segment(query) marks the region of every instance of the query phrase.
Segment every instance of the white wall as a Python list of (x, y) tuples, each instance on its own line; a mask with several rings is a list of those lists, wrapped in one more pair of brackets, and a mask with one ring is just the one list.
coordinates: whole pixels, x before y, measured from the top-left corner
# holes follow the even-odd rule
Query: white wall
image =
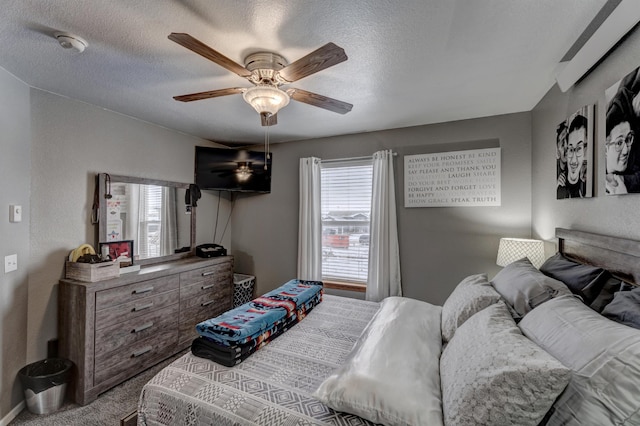
[[(532, 138), (533, 142), (532, 159), (532, 227), (534, 235), (550, 242), (547, 249), (554, 250), (554, 232), (556, 227), (568, 228), (635, 239), (640, 239), (640, 194), (609, 196), (605, 194), (604, 183), (604, 149), (606, 104), (604, 91), (628, 73), (640, 65), (640, 31), (636, 30), (629, 37), (584, 79), (566, 93), (562, 93), (555, 85), (532, 111)], [(579, 108), (588, 104), (595, 104), (595, 130), (594, 165), (595, 189), (593, 198), (556, 200), (555, 139), (556, 126)]]
[[(255, 275), (258, 295), (268, 291), (296, 276), (298, 221), (298, 170), (300, 158), (312, 156), (328, 159), (370, 155), (377, 150), (388, 148), (398, 153), (395, 164), (396, 188), (401, 264), (404, 295), (440, 305), (460, 280), (469, 274), (485, 272), (492, 276), (498, 269), (495, 263), (499, 238), (504, 236), (529, 237), (531, 230), (531, 125), (529, 112), (477, 119), (273, 145), (272, 193), (240, 196), (233, 213), (233, 251), (238, 271)], [(492, 147), (502, 147), (502, 207), (404, 208), (403, 193), (403, 156), (412, 154)]]
[[(4, 266), (4, 256), (17, 253), (19, 270), (5, 274), (2, 266), (0, 272), (0, 361), (1, 368), (0, 385), (0, 420), (22, 400), (22, 389), (16, 377), (18, 370), (25, 365), (26, 353), (28, 267), (30, 259), (29, 250), (31, 163), (30, 152), (31, 148), (29, 90), (27, 86), (0, 67), (0, 147), (0, 234), (0, 260)], [(23, 206), (22, 223), (9, 223), (9, 208), (11, 204)]]

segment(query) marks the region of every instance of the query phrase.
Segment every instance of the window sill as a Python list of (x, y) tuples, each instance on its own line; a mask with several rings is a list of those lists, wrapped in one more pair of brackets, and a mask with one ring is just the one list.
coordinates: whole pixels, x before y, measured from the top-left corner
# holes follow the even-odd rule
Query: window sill
[(323, 281), (324, 287), (325, 288), (329, 289), (342, 290), (358, 292), (362, 292), (362, 293), (366, 292), (366, 284), (353, 283), (333, 281)]

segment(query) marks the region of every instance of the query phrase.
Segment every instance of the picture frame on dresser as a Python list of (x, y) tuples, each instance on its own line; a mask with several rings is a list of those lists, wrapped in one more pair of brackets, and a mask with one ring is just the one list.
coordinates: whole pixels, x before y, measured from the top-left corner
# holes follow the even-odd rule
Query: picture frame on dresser
[(133, 266), (134, 262), (134, 240), (124, 240), (118, 241), (99, 242), (99, 251), (104, 259), (107, 255), (113, 261), (119, 263), (121, 267)]

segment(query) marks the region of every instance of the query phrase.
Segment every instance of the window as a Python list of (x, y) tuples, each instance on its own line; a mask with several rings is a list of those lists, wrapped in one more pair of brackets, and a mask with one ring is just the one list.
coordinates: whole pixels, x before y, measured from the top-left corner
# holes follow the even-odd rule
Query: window
[(162, 187), (153, 185), (141, 185), (141, 192), (140, 196), (141, 206), (139, 230), (139, 242), (138, 253), (141, 258), (155, 257), (165, 254), (161, 252), (160, 236), (161, 226)]
[(371, 208), (372, 186), (372, 159), (322, 162), (321, 167), (321, 205), (322, 227), (322, 279), (332, 281), (366, 283), (368, 269), (370, 212)]

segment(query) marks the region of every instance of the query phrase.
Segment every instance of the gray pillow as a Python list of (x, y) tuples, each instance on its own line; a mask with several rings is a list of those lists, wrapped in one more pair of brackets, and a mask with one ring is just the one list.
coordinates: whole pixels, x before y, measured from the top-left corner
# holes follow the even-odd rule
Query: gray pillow
[(440, 361), (443, 410), (445, 425), (535, 426), (539, 424), (558, 396), (566, 386), (570, 378), (570, 370), (524, 336), (519, 330), (503, 302), (499, 302), (486, 308), (469, 319), (457, 330), (453, 338), (444, 349)]
[(561, 253), (557, 254), (546, 260), (540, 268), (541, 272), (564, 283), (574, 294), (578, 294), (586, 304), (591, 304), (599, 295), (610, 276), (608, 272), (601, 268), (593, 266), (578, 263), (564, 257)]
[(640, 288), (635, 288), (634, 290), (628, 291), (620, 291), (614, 294), (613, 300), (602, 310), (602, 315), (616, 322), (632, 327), (640, 329)]
[(455, 330), (476, 313), (500, 300), (500, 296), (489, 282), (486, 274), (479, 274), (469, 276), (462, 280), (443, 304), (442, 311), (441, 329), (443, 342), (447, 342), (453, 337)]
[(596, 298), (589, 306), (596, 311), (600, 312), (613, 300), (614, 296), (617, 292), (626, 291), (632, 290), (633, 287), (629, 284), (625, 283), (620, 280), (616, 278), (611, 276), (604, 285), (598, 296)]
[(493, 279), (491, 283), (496, 290), (513, 309), (516, 318), (525, 316), (529, 311), (554, 297), (564, 294), (571, 294), (571, 292), (565, 284), (553, 278), (546, 276), (532, 265), (528, 258), (523, 258), (508, 265), (501, 270)]
[(549, 301), (530, 312), (519, 324), (522, 333), (573, 371), (572, 376), (566, 389), (554, 404), (546, 426), (623, 425), (640, 425), (640, 396), (637, 389), (640, 378), (640, 331), (609, 320), (585, 305), (576, 296), (562, 296)]

